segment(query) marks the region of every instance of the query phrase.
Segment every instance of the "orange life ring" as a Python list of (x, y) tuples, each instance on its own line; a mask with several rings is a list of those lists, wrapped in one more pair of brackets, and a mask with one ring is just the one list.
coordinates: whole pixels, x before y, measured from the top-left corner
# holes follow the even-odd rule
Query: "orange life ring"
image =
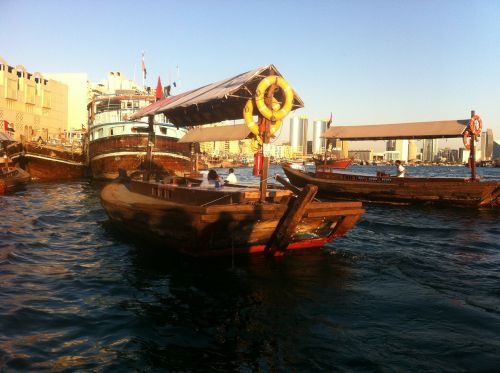
[(476, 114), (470, 120), (469, 124), (469, 128), (472, 134), (479, 136), (481, 133), (483, 127), (483, 123), (481, 118), (480, 116)]
[(470, 150), (471, 146), (470, 143), (472, 140), (469, 131), (465, 131), (463, 135), (463, 142), (465, 149)]

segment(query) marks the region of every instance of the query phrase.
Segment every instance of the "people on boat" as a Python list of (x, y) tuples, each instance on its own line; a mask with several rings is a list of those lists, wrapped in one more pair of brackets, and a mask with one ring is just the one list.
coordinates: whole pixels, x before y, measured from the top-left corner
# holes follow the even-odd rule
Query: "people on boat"
[(237, 178), (234, 172), (234, 170), (233, 168), (229, 168), (229, 172), (227, 177), (225, 181), (225, 183), (230, 184), (236, 184), (237, 182)]
[(397, 169), (397, 177), (405, 177), (405, 173), (406, 171), (402, 164), (400, 160), (396, 160), (395, 165)]
[(215, 170), (211, 169), (211, 171), (210, 169), (207, 176), (208, 182), (208, 183), (210, 186), (214, 186), (217, 188), (219, 188), (222, 184), (222, 179), (217, 173)]

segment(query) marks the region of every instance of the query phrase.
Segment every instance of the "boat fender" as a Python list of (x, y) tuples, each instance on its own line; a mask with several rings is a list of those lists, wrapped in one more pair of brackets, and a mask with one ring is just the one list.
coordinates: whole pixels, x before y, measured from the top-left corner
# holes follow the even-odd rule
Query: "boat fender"
[(483, 126), (482, 120), (480, 116), (476, 114), (470, 120), (469, 124), (469, 128), (472, 133), (477, 136), (480, 136)]
[[(248, 99), (246, 104), (244, 108), (243, 115), (245, 122), (249, 128), (251, 132), (255, 135), (260, 145), (263, 143), (262, 139), (260, 136), (260, 131), (259, 126), (253, 119), (253, 104), (252, 99)], [(283, 121), (277, 121), (270, 127), (270, 135), (273, 136), (277, 131), (280, 127)], [(273, 96), (273, 109), (276, 110), (280, 109), (280, 103)]]
[[(274, 75), (265, 78), (257, 85), (255, 102), (258, 109), (262, 116), (274, 122), (282, 120), (292, 109), (294, 96), (292, 89), (288, 82), (281, 77)], [(276, 84), (283, 92), (285, 99), (283, 106), (278, 109), (270, 108), (265, 104), (265, 93), (272, 84)]]
[(471, 146), (470, 141), (471, 143), (471, 138), (470, 133), (469, 131), (465, 131), (463, 135), (463, 142), (465, 149), (470, 150)]

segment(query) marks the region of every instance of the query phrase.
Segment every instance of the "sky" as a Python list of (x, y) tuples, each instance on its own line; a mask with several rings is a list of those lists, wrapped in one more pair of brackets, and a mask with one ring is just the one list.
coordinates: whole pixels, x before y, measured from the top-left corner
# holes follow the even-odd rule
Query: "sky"
[[(267, 64), (274, 64), (304, 101), (306, 107), (297, 111), (296, 115), (307, 115), (310, 122), (333, 115), (333, 123), (339, 125), (376, 124), (470, 118), (471, 109), (480, 115), (486, 128), (492, 128), (496, 139), (500, 137), (500, 0), (473, 0), (315, 1), (208, 0), (146, 1), (96, 1), (0, 0), (2, 23), (0, 30), (0, 55), (11, 65), (22, 64), (29, 72), (55, 73), (86, 72), (92, 82), (105, 79), (109, 71), (120, 71), (128, 77), (140, 80), (141, 54), (144, 50), (149, 85), (155, 86), (158, 75), (164, 82), (180, 80), (180, 85), (173, 93), (178, 93), (224, 79)], [(278, 140), (288, 141), (288, 131), (285, 127)]]

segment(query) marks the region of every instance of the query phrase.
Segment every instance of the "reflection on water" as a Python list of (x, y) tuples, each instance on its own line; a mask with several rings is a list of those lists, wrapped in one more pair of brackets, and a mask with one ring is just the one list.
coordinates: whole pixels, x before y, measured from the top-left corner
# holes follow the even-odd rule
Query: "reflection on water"
[[(267, 371), (398, 370), (491, 371), (500, 366), (500, 229), (498, 212), (424, 207), (398, 207), (368, 206), (366, 214), (349, 234), (323, 248), (267, 260), (259, 256), (196, 260), (162, 250), (139, 239), (124, 235), (109, 224), (98, 200), (100, 186), (82, 182), (60, 184), (36, 184), (12, 196), (0, 197), (0, 371), (214, 371)], [(251, 178), (240, 168), (237, 172), (239, 179)]]

